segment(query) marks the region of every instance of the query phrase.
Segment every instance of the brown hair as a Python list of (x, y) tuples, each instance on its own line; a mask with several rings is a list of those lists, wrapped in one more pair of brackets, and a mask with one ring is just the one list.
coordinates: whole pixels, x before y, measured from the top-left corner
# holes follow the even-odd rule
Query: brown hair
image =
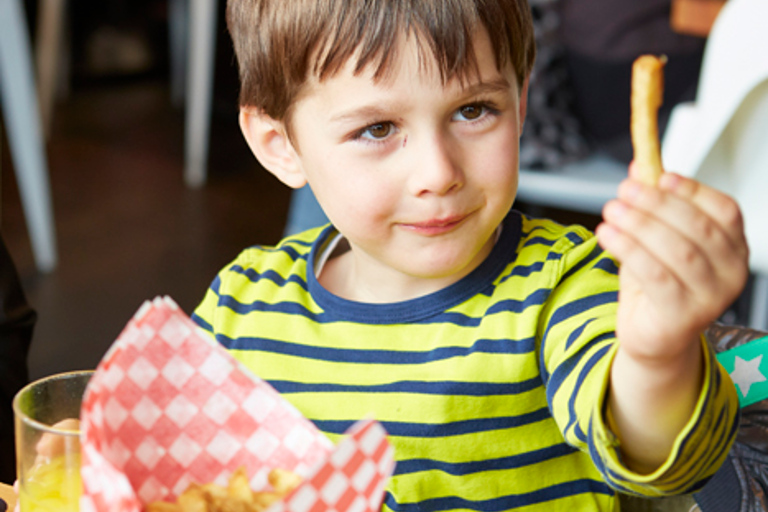
[(238, 61), (241, 87), (239, 104), (258, 108), (274, 119), (287, 121), (290, 107), (297, 99), (302, 87), (311, 74), (322, 80), (333, 75), (355, 54), (357, 73), (371, 64), (377, 79), (385, 75), (393, 59), (398, 39), (404, 35), (415, 35), (422, 49), (428, 48), (436, 61), (444, 83), (455, 77), (463, 78), (477, 68), (471, 39), (479, 23), (487, 30), (498, 67), (513, 66), (521, 83), (531, 70), (535, 54), (534, 36), (530, 10), (527, 0), (228, 0), (227, 23)]

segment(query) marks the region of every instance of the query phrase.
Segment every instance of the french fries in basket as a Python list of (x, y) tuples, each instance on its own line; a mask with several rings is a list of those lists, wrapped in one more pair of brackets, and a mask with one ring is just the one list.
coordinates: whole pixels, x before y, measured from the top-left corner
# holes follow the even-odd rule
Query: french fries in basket
[(268, 479), (273, 491), (252, 491), (244, 468), (240, 467), (232, 474), (226, 487), (212, 483), (202, 484), (192, 484), (180, 495), (175, 503), (163, 501), (155, 501), (147, 505), (146, 512), (260, 512), (265, 510), (275, 502), (283, 498), (302, 483), (302, 478), (297, 474), (287, 470), (277, 468), (270, 471)]

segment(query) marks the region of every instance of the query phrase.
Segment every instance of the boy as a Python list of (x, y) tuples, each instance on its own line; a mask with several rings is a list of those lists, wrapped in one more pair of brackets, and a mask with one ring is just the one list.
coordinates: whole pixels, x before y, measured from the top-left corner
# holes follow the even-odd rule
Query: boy
[[(596, 237), (584, 229), (526, 217), (511, 209), (517, 187), (517, 145), (525, 114), (528, 77), (534, 56), (530, 11), (525, 0), (381, 0), (229, 0), (228, 21), (238, 57), (242, 82), (240, 123), (245, 138), (262, 165), (290, 187), (311, 186), (332, 224), (285, 239), (276, 247), (250, 247), (218, 275), (193, 318), (255, 373), (272, 384), (334, 440), (356, 420), (372, 414), (389, 432), (398, 463), (382, 506), (388, 510), (615, 510), (616, 490), (653, 496), (698, 490), (723, 461), (736, 431), (737, 403), (734, 387), (699, 335), (736, 298), (747, 276), (746, 249), (738, 206), (722, 194), (679, 176), (667, 175), (656, 189), (628, 179), (608, 206)], [(622, 269), (597, 245), (597, 241), (621, 263)]]

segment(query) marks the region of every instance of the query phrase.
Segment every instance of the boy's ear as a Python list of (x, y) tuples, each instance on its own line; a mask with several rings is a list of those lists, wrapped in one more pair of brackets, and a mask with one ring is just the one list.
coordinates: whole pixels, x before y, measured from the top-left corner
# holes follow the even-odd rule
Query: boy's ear
[(519, 100), (519, 133), (522, 134), (524, 126), (524, 122), (526, 117), (527, 111), (528, 87), (529, 83), (530, 75), (524, 79), (524, 81), (521, 88)]
[(248, 107), (241, 107), (239, 117), (239, 122), (241, 130), (251, 150), (262, 165), (266, 169), (287, 185), (293, 188), (300, 188), (306, 183), (297, 154), (288, 136), (283, 122), (275, 120), (257, 109)]

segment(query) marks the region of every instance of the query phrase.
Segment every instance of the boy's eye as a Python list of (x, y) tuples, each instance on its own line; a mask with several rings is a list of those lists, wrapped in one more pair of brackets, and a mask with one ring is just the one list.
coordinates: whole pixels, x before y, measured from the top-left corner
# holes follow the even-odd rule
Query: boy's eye
[(462, 107), (459, 111), (461, 115), (465, 118), (470, 120), (479, 118), (483, 113), (484, 109), (482, 106), (474, 104), (476, 105), (469, 105)]
[(464, 105), (458, 109), (454, 115), (454, 120), (465, 121), (474, 121), (482, 118), (492, 111), (485, 103), (474, 103), (472, 104)]
[(362, 131), (361, 136), (371, 139), (383, 139), (392, 134), (394, 130), (393, 125), (387, 122), (382, 123), (378, 123), (371, 125), (367, 127)]

